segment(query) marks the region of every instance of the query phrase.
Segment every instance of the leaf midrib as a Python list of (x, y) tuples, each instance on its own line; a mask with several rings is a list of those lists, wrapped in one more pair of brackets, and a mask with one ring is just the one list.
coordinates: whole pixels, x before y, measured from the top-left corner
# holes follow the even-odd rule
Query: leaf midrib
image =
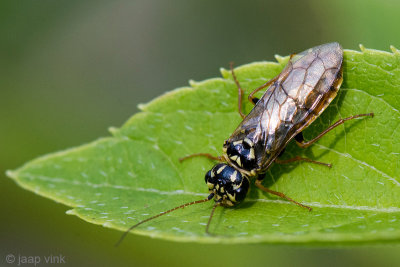
[[(117, 190), (125, 190), (141, 192), (145, 192), (157, 194), (162, 195), (181, 195), (200, 196), (205, 197), (209, 194), (190, 192), (182, 190), (166, 191), (162, 191), (157, 189), (151, 188), (146, 188), (138, 187), (138, 188), (126, 186), (117, 185), (113, 185), (105, 183), (101, 184), (84, 183), (76, 180), (72, 181), (61, 178), (54, 178), (46, 176), (27, 173), (23, 176), (31, 180), (38, 179), (44, 181), (49, 181), (55, 183), (63, 183), (72, 185), (76, 186), (80, 186), (94, 188), (111, 188)], [(354, 210), (373, 211), (385, 213), (391, 213), (400, 212), (400, 208), (395, 207), (383, 208), (379, 208), (367, 206), (350, 206), (344, 205), (326, 204), (322, 204), (318, 202), (303, 202), (303, 204), (309, 205), (313, 207), (324, 208), (333, 208), (350, 210)], [(259, 202), (279, 204), (292, 205), (292, 203), (283, 200), (259, 199), (248, 198), (244, 201), (249, 202)]]

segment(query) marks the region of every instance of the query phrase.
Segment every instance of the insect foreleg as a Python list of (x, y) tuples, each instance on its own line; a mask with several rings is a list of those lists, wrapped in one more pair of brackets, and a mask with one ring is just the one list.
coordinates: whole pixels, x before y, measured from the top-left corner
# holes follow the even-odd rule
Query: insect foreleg
[(273, 194), (280, 197), (285, 199), (299, 206), (308, 209), (310, 212), (312, 209), (312, 208), (308, 206), (302, 204), (288, 197), (284, 194), (283, 193), (271, 190), (263, 186), (261, 183), (262, 180), (257, 179), (255, 182), (255, 185), (260, 189), (268, 193)]
[(181, 162), (187, 159), (194, 157), (206, 157), (212, 160), (219, 161), (219, 162), (223, 162), (225, 161), (224, 157), (220, 156), (214, 156), (208, 153), (196, 153), (194, 154), (188, 155), (184, 157), (180, 158), (179, 159), (180, 163)]
[(295, 138), (297, 145), (303, 148), (307, 148), (308, 147), (317, 141), (327, 133), (333, 129), (347, 121), (361, 117), (368, 116), (374, 117), (374, 113), (368, 113), (366, 114), (360, 114), (341, 119), (336, 122), (323, 131), (316, 137), (308, 141), (304, 141), (302, 135), (296, 135)]

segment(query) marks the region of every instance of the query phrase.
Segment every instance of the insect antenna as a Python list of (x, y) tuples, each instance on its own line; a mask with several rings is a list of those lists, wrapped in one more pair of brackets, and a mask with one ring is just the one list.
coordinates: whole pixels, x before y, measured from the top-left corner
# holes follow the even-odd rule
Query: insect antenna
[(209, 227), (213, 216), (215, 211), (216, 207), (221, 205), (220, 201), (219, 201), (213, 206), (208, 222), (206, 228), (206, 233), (209, 234), (210, 234), (208, 230), (209, 230)]
[[(115, 247), (119, 246), (129, 232), (133, 229), (144, 223), (159, 217), (163, 215), (167, 214), (178, 209), (187, 207), (188, 206), (201, 203), (206, 202), (210, 200), (214, 197), (214, 193), (211, 193), (207, 198), (200, 200), (189, 202), (176, 207), (169, 210), (165, 211), (141, 221), (138, 223), (132, 226), (125, 232), (123, 234), (119, 240), (115, 245)], [(214, 207), (212, 213), (214, 212), (215, 208), (218, 205), (214, 205)], [(208, 226), (211, 220), (211, 216), (210, 218), (207, 227), (208, 230)]]

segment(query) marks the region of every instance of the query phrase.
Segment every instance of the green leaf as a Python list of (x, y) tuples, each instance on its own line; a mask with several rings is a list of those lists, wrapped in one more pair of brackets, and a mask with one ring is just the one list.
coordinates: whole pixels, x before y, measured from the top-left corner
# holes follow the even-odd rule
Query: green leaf
[[(146, 223), (133, 230), (133, 233), (177, 241), (191, 241), (213, 243), (244, 243), (267, 242), (274, 243), (333, 242), (342, 243), (355, 242), (400, 240), (400, 156), (400, 130), (400, 52), (394, 48), (392, 53), (361, 48), (362, 52), (345, 50), (344, 82), (335, 100), (328, 108), (304, 133), (306, 140), (314, 137), (324, 129), (340, 118), (362, 113), (375, 112), (375, 118), (364, 118), (350, 121), (330, 132), (310, 148), (302, 149), (291, 143), (286, 150), (284, 159), (298, 155), (333, 164), (332, 169), (309, 163), (296, 163), (284, 165), (274, 165), (268, 170), (264, 184), (314, 208), (311, 212), (258, 190), (254, 186), (243, 203), (233, 208), (217, 208), (209, 230), (216, 235), (205, 235), (205, 228), (213, 203), (207, 202), (179, 210)], [(38, 158), (7, 174), (23, 187), (36, 193), (72, 207), (67, 213), (76, 215), (87, 221), (124, 231), (130, 226), (146, 218), (184, 203), (205, 198), (208, 191), (204, 181), (204, 173), (214, 165), (209, 159), (193, 158), (180, 163), (177, 158), (193, 153), (204, 152), (221, 155), (223, 142), (242, 120), (237, 111), (237, 90), (229, 71), (222, 70), (223, 78), (210, 79), (202, 82), (191, 82), (189, 87), (176, 89), (140, 107), (142, 112), (134, 115), (119, 129), (111, 129), (112, 137), (102, 138), (89, 144)], [(248, 93), (280, 72), (287, 62), (287, 57), (276, 57), (279, 63), (267, 62), (254, 63), (238, 67), (235, 74)], [(248, 112), (253, 105), (246, 102), (245, 108)]]

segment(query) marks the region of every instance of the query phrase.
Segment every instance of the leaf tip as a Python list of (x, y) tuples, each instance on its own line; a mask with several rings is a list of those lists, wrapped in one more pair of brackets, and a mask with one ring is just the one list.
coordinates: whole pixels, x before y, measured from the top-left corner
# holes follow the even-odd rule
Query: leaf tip
[(74, 209), (69, 209), (71, 210), (67, 210), (65, 213), (68, 215), (77, 215), (77, 214)]
[(230, 71), (222, 67), (220, 68), (220, 72), (223, 78), (226, 79), (229, 77), (230, 73)]
[(194, 88), (195, 87), (198, 85), (198, 84), (199, 83), (194, 80), (190, 79), (189, 81), (189, 85)]
[(395, 54), (400, 55), (400, 51), (395, 47), (392, 45), (390, 45), (390, 48), (393, 54)]
[(108, 128), (108, 131), (113, 135), (114, 135), (118, 132), (118, 128), (113, 126), (112, 126)]
[(16, 171), (8, 170), (6, 170), (5, 174), (10, 178), (16, 179), (17, 178)]
[(283, 57), (277, 54), (274, 55), (274, 56), (276, 60), (279, 64), (285, 63), (287, 57), (285, 57), (287, 56)]
[(148, 105), (146, 104), (138, 104), (138, 106), (137, 106), (139, 110), (144, 111), (146, 106)]
[(366, 49), (364, 45), (363, 44), (359, 44), (359, 45), (361, 52), (365, 52)]

